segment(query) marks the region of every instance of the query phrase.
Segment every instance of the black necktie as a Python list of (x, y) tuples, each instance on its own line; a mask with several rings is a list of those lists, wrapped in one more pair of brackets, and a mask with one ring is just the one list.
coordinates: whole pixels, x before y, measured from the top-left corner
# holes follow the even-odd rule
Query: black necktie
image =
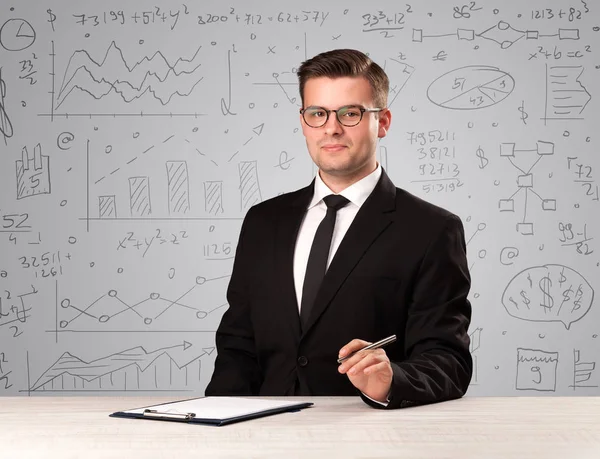
[(328, 195), (323, 199), (327, 207), (326, 215), (319, 225), (316, 232), (311, 248), (307, 264), (302, 293), (301, 306), (301, 320), (303, 327), (306, 323), (318, 291), (326, 272), (329, 253), (331, 245), (331, 241), (336, 219), (337, 210), (348, 204), (349, 200), (340, 195)]

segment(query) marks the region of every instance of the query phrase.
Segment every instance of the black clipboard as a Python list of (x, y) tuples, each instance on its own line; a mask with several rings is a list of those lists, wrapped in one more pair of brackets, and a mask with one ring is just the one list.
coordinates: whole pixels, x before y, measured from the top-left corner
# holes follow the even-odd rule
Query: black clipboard
[(252, 419), (281, 413), (297, 411), (313, 406), (313, 402), (305, 402), (263, 399), (250, 397), (246, 398), (240, 397), (202, 397), (127, 410), (115, 412), (108, 416), (112, 417), (170, 421), (217, 426), (221, 426)]

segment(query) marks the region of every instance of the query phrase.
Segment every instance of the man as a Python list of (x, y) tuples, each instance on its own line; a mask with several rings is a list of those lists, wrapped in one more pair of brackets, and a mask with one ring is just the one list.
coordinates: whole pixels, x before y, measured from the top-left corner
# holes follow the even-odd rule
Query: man
[[(298, 72), (302, 106), (300, 120), (310, 156), (318, 168), (318, 175), (308, 187), (268, 200), (249, 209), (242, 227), (227, 295), (230, 308), (225, 312), (216, 335), (217, 355), (214, 372), (205, 395), (360, 395), (370, 406), (396, 408), (462, 397), (473, 373), (467, 332), (472, 310), (467, 299), (470, 286), (463, 227), (458, 217), (395, 187), (376, 160), (377, 139), (386, 136), (391, 123), (391, 111), (386, 108), (389, 82), (384, 70), (362, 53), (352, 50), (336, 50), (320, 54), (302, 64)], [(385, 348), (359, 352), (339, 365), (337, 359), (394, 333), (399, 339)]]

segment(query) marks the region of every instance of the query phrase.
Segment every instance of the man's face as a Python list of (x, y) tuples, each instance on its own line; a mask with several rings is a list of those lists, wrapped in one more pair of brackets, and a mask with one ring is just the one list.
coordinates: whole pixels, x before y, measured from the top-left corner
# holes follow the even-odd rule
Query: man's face
[[(331, 112), (329, 118), (324, 126), (317, 128), (309, 127), (300, 116), (303, 132), (310, 155), (320, 171), (321, 177), (327, 184), (328, 180), (336, 182), (347, 181), (349, 185), (375, 170), (377, 139), (386, 136), (391, 120), (391, 113), (386, 110), (378, 114), (365, 112), (359, 125), (351, 127), (342, 126), (338, 121), (335, 112)], [(374, 105), (371, 88), (368, 81), (362, 77), (348, 77), (334, 78), (321, 77), (308, 79), (304, 88), (304, 107), (317, 106), (327, 109), (337, 109), (343, 106), (354, 105), (370, 108), (382, 108)]]

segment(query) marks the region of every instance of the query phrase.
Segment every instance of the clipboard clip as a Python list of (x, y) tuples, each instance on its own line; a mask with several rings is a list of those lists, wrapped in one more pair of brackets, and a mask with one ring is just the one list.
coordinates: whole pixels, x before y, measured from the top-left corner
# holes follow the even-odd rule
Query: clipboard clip
[(142, 416), (153, 418), (166, 419), (184, 421), (188, 421), (196, 416), (195, 413), (182, 413), (164, 412), (160, 412), (156, 410), (145, 409)]

